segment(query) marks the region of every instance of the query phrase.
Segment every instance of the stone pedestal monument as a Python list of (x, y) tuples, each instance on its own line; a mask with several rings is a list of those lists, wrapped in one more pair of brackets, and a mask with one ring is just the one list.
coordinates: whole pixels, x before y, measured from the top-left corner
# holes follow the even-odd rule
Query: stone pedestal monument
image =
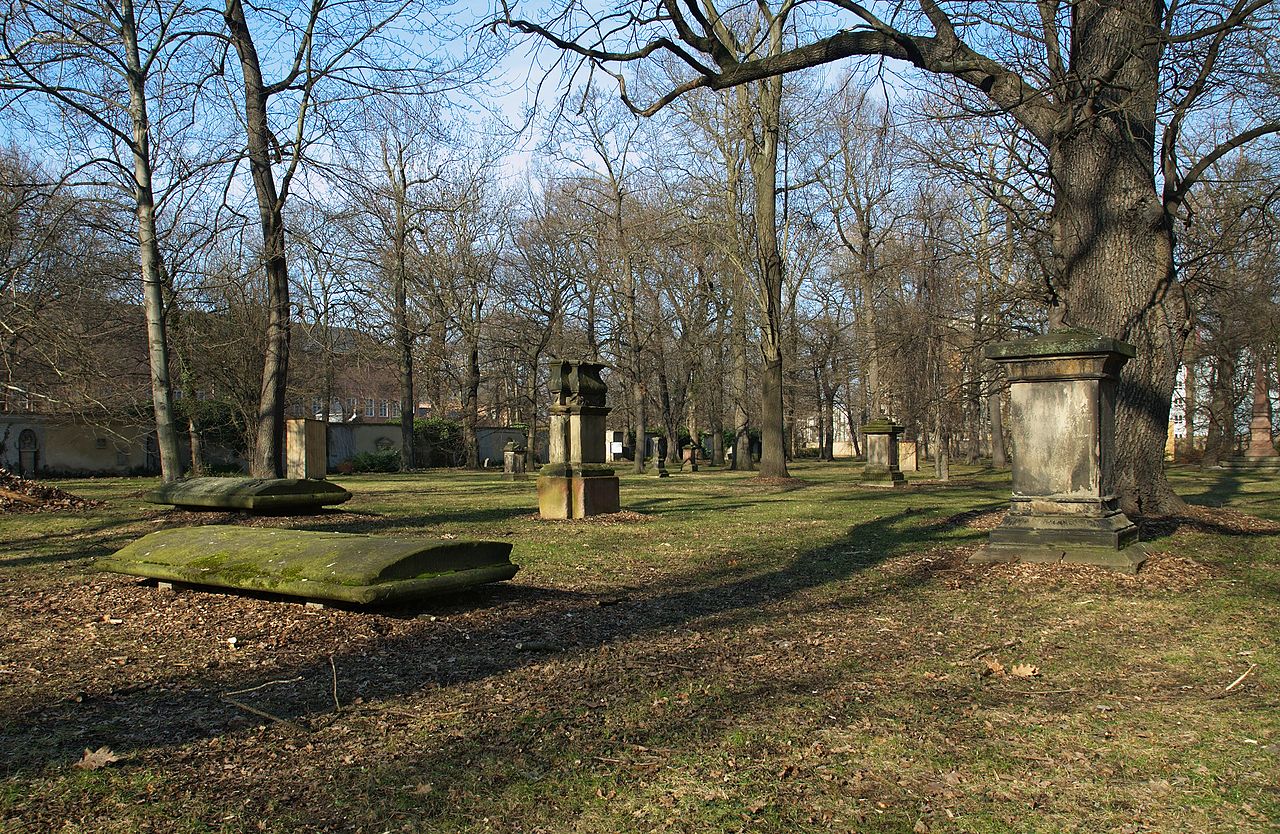
[(1069, 562), (1089, 564), (1136, 572), (1147, 555), (1137, 542), (1138, 528), (1120, 511), (1113, 484), (1115, 398), (1120, 369), (1136, 353), (1130, 344), (1085, 330), (1060, 328), (1045, 335), (988, 346), (986, 356), (1003, 366), (1010, 384), (1013, 496), (1004, 522), (991, 532), (988, 545), (972, 557), (975, 562)]
[(549, 519), (580, 518), (619, 511), (619, 482), (612, 468), (606, 464), (605, 435), (605, 419), (611, 409), (606, 406), (606, 387), (600, 377), (603, 364), (558, 360), (550, 363), (549, 390), (553, 397), (550, 412), (548, 463), (540, 469), (537, 484), (540, 516)]
[(898, 488), (907, 486), (906, 480), (899, 468), (899, 437), (904, 428), (885, 417), (881, 417), (859, 428), (864, 433), (867, 459), (862, 476), (862, 485)]
[(324, 479), (327, 471), (327, 427), (323, 421), (311, 419), (288, 419), (286, 426), (286, 477), (297, 479)]
[(1250, 431), (1250, 443), (1241, 457), (1235, 457), (1223, 460), (1220, 464), (1223, 468), (1271, 471), (1280, 470), (1280, 457), (1272, 441), (1272, 423), (1270, 413), (1270, 387), (1263, 359), (1259, 356), (1256, 360)]

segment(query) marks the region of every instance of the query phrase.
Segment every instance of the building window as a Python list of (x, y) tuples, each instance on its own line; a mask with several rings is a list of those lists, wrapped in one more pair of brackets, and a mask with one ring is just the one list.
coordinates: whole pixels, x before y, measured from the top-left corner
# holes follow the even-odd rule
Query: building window
[(375, 416), (375, 400), (372, 398), (367, 398), (365, 402), (365, 417), (371, 417)]
[(346, 401), (346, 408), (344, 416), (349, 419), (357, 414), (357, 400), (354, 398), (348, 398)]
[(313, 398), (311, 407), (312, 415), (318, 415), (321, 411), (321, 401), (319, 397)]
[(394, 416), (399, 416), (401, 412), (400, 403), (399, 401), (391, 401), (390, 405), (391, 415)]
[(379, 412), (379, 416), (386, 419), (389, 415), (389, 405), (388, 401), (381, 401)]

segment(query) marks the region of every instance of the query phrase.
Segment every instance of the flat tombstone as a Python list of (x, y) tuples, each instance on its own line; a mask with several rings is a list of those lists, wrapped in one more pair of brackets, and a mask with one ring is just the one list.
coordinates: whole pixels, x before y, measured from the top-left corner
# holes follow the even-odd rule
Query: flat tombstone
[(218, 525), (169, 529), (148, 534), (96, 563), (99, 569), (187, 585), (222, 587), (360, 604), (373, 604), (436, 595), (513, 577), (519, 568), (509, 560), (510, 542), (425, 541), (324, 532)]
[(1119, 509), (1113, 483), (1115, 394), (1121, 367), (1135, 354), (1132, 345), (1085, 330), (1061, 329), (1041, 336), (988, 346), (986, 356), (1003, 366), (1010, 383), (1013, 494), (1010, 509), (1001, 525), (991, 532), (988, 545), (972, 558), (978, 562), (1071, 562), (1098, 565), (1136, 573), (1146, 554), (1137, 543), (1138, 529)]
[(351, 492), (331, 482), (312, 479), (278, 479), (202, 477), (162, 485), (145, 495), (144, 499), (151, 503), (171, 505), (181, 509), (198, 510), (245, 510), (270, 513), (302, 513), (313, 512), (322, 507), (343, 503), (351, 498)]
[(619, 482), (611, 467), (606, 464), (605, 419), (611, 410), (606, 404), (606, 388), (601, 378), (602, 364), (555, 359), (551, 364), (549, 390), (553, 397), (550, 411), (549, 462), (539, 470), (538, 483), (539, 512), (543, 519), (573, 519), (619, 511)]
[(899, 467), (899, 436), (904, 428), (885, 418), (881, 418), (860, 427), (865, 436), (867, 460), (863, 470), (862, 485), (898, 488), (906, 487), (906, 480)]
[(286, 474), (292, 479), (324, 479), (327, 471), (327, 434), (325, 422), (313, 419), (288, 419), (286, 430)]

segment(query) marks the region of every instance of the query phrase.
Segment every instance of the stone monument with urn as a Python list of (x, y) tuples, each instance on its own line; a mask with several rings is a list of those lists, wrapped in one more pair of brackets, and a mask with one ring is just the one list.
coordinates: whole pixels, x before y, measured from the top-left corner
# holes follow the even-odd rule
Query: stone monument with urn
[(553, 360), (550, 364), (549, 389), (551, 396), (548, 463), (540, 469), (537, 484), (540, 516), (546, 519), (572, 519), (617, 512), (619, 508), (619, 480), (606, 462), (606, 417), (611, 410), (606, 404), (606, 387), (600, 376), (604, 364), (566, 360)]

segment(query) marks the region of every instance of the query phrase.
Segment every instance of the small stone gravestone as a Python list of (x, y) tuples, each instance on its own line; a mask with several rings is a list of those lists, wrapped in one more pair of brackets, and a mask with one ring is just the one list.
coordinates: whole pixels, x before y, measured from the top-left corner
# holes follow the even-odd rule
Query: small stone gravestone
[(503, 478), (508, 481), (521, 480), (527, 477), (527, 451), (525, 447), (517, 444), (513, 441), (509, 441), (504, 447), (504, 463)]
[(914, 441), (899, 441), (899, 466), (900, 470), (909, 471), (919, 471), (919, 463), (918, 444)]

